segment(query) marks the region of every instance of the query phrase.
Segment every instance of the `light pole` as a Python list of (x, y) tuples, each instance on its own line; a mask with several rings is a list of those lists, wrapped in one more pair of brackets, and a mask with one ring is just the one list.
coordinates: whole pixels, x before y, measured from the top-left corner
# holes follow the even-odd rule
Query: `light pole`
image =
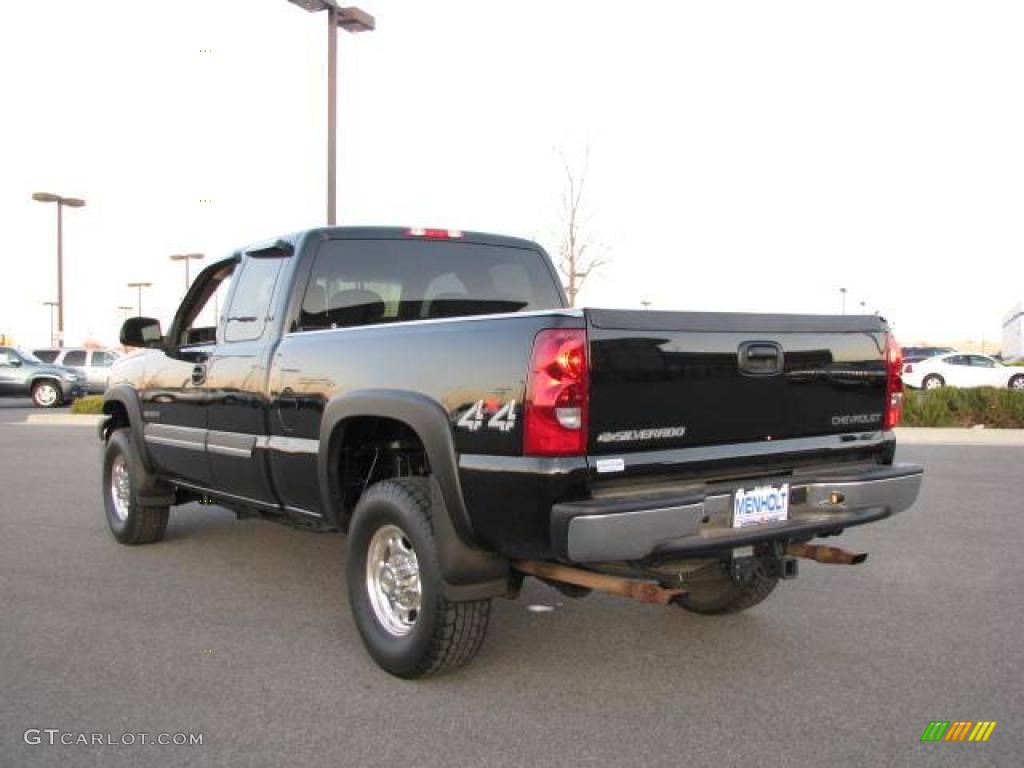
[(845, 315), (846, 313), (846, 300), (847, 288), (841, 287), (839, 290), (841, 294), (842, 310), (842, 314)]
[(59, 306), (58, 302), (48, 301), (43, 302), (44, 306), (48, 306), (50, 309), (50, 345), (53, 347), (59, 346), (56, 341), (54, 334), (54, 308)]
[(190, 277), (189, 262), (192, 260), (201, 260), (204, 258), (204, 254), (200, 253), (185, 253), (181, 254), (174, 254), (169, 257), (173, 261), (183, 261), (185, 265), (185, 290), (187, 294), (190, 284)]
[(128, 314), (133, 308), (129, 305), (119, 305), (117, 308), (123, 312), (122, 325), (128, 318)]
[(75, 208), (83, 207), (86, 203), (81, 199), (40, 192), (32, 194), (32, 199), (39, 202), (57, 204), (57, 235), (58, 289), (57, 301), (58, 307), (58, 315), (57, 346), (62, 346), (64, 338), (63, 292), (62, 219), (62, 210), (65, 206)]
[(337, 73), (337, 27), (352, 33), (375, 30), (375, 20), (373, 16), (356, 7), (340, 7), (335, 0), (288, 0), (292, 3), (310, 12), (328, 11), (328, 20), (327, 127), (327, 222), (329, 227), (336, 224), (336, 157), (337, 107), (336, 103), (337, 91), (336, 87)]
[(128, 288), (136, 288), (138, 291), (138, 316), (142, 318), (142, 289), (145, 288), (151, 287), (152, 283), (148, 282), (134, 282), (126, 284)]

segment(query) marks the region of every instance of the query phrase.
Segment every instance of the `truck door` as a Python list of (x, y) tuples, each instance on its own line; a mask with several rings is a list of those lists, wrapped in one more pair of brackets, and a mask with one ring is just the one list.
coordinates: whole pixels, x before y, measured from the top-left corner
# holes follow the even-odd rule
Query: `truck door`
[(212, 477), (207, 456), (208, 408), (207, 365), (216, 341), (217, 296), (222, 294), (235, 267), (235, 259), (230, 259), (210, 266), (199, 275), (188, 292), (173, 322), (163, 349), (153, 351), (142, 390), (144, 431), (147, 446), (154, 461), (163, 472), (192, 486), (204, 489), (211, 485)]
[(266, 447), (267, 437), (267, 397), (268, 375), (275, 335), (272, 323), (277, 292), (284, 292), (286, 280), (279, 279), (285, 259), (281, 252), (271, 250), (268, 255), (247, 255), (234, 276), (235, 285), (219, 333), (218, 342), (206, 364), (206, 385), (209, 399), (207, 449), (214, 490), (265, 506), (278, 506), (269, 476)]

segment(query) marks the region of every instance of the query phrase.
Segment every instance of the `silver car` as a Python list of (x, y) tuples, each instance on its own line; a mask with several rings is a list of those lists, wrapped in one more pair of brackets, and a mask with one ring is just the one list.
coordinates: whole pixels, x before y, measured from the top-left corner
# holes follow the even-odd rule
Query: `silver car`
[(45, 362), (75, 370), (84, 380), (89, 393), (102, 393), (107, 389), (110, 368), (121, 355), (117, 351), (107, 349), (63, 348), (44, 348), (33, 350), (36, 356)]

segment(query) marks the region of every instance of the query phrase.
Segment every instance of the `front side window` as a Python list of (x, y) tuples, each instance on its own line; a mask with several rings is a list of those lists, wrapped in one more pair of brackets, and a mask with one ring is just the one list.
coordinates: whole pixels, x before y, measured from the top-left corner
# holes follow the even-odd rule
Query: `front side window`
[(462, 242), (427, 242), (420, 240), (333, 240), (321, 245), (305, 292), (300, 315), (292, 329), (300, 331), (406, 321), (559, 308), (563, 305), (554, 280), (539, 252), (529, 249)]
[(253, 340), (261, 337), (271, 310), (271, 304), (278, 277), (283, 261), (281, 257), (249, 257), (243, 266), (241, 274), (236, 276), (237, 283), (225, 323), (225, 340), (229, 342)]
[(86, 350), (73, 350), (67, 352), (64, 357), (61, 364), (65, 366), (84, 366), (86, 362)]
[(48, 349), (50, 350), (35, 350), (35, 356), (45, 363), (53, 363), (56, 359), (60, 351), (57, 350)]

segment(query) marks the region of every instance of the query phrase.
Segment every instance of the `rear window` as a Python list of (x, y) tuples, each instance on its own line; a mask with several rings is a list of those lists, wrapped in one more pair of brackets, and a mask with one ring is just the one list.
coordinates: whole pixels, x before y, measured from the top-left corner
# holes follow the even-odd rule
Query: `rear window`
[(370, 241), (334, 240), (322, 245), (314, 264), (295, 330), (309, 330), (417, 320), (560, 308), (563, 304), (541, 253), (527, 249), (447, 241), (435, 242), (391, 240)]

